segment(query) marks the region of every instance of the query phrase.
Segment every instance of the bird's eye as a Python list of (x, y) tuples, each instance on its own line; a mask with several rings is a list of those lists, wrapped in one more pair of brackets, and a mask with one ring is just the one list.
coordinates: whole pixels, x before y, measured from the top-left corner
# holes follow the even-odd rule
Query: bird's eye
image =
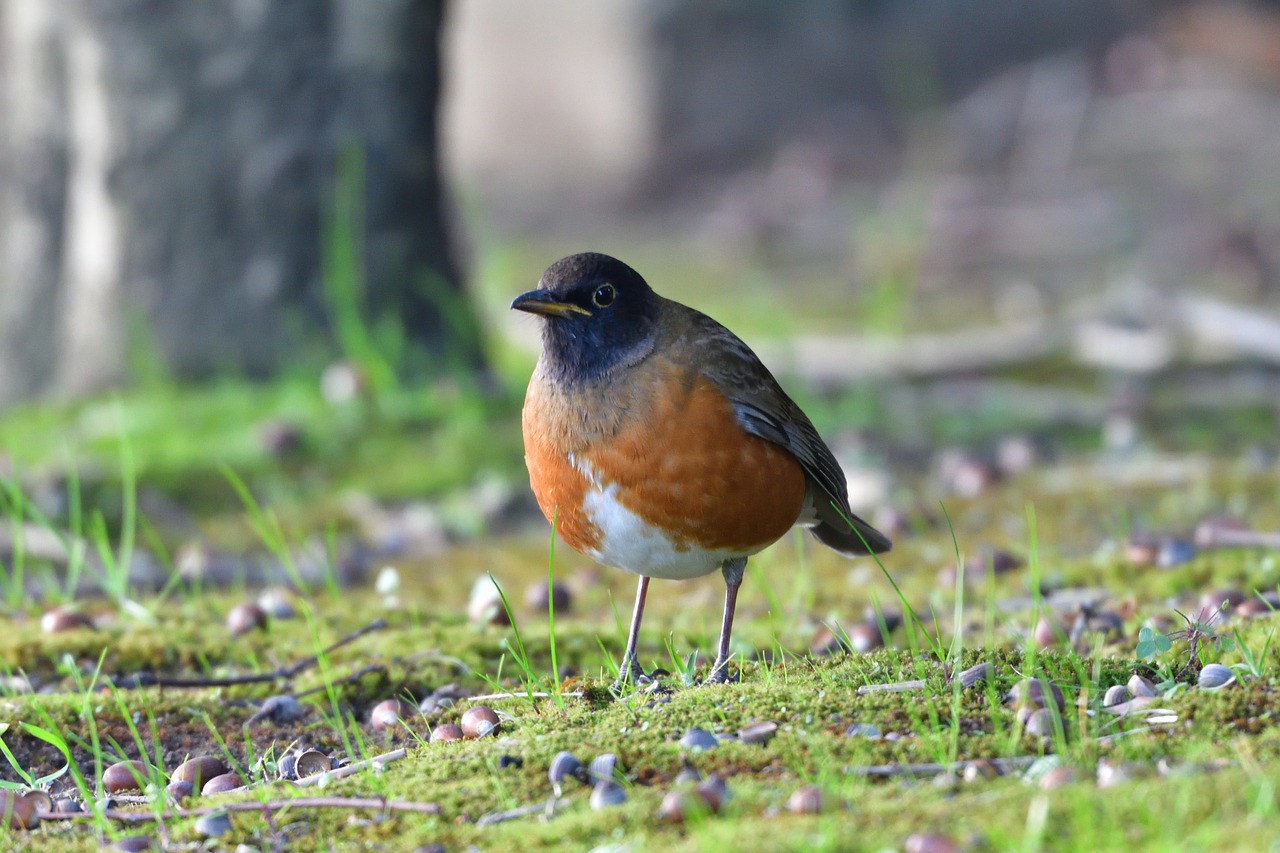
[(592, 298), (593, 303), (596, 307), (603, 308), (608, 307), (614, 300), (616, 296), (616, 291), (613, 285), (609, 284), (603, 284), (594, 291)]

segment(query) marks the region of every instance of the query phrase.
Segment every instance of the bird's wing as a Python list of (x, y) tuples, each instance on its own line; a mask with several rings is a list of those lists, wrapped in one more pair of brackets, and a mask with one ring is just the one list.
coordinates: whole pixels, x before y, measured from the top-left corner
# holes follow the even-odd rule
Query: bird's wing
[(812, 532), (824, 543), (844, 553), (878, 553), (889, 550), (891, 543), (887, 538), (852, 513), (848, 504), (846, 479), (840, 465), (807, 416), (785, 392), (748, 345), (722, 325), (705, 315), (688, 308), (695, 316), (691, 343), (700, 350), (699, 372), (730, 399), (739, 422), (747, 432), (785, 448), (801, 465), (810, 481), (822, 494), (813, 496), (819, 519)]

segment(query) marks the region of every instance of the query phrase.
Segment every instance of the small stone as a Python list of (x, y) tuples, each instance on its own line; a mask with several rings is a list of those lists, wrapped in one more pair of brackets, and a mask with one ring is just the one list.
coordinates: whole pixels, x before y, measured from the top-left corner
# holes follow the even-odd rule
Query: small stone
[(108, 793), (115, 794), (130, 791), (141, 791), (151, 778), (150, 770), (144, 762), (136, 760), (116, 762), (105, 770), (102, 777), (103, 787)]
[(1103, 702), (1103, 707), (1106, 708), (1119, 705), (1129, 701), (1131, 694), (1127, 686), (1123, 685), (1113, 685), (1108, 687), (1104, 695)]
[(810, 785), (799, 788), (789, 797), (787, 808), (792, 814), (817, 814), (822, 812), (825, 804), (822, 790), (817, 785)]
[(599, 810), (624, 803), (627, 797), (625, 789), (614, 781), (609, 780), (597, 782), (594, 786), (589, 799), (589, 803), (592, 809)]
[(572, 605), (572, 593), (566, 584), (558, 580), (552, 580), (550, 595), (548, 595), (548, 584), (544, 581), (535, 581), (526, 588), (525, 597), (525, 604), (528, 609), (541, 614), (547, 614), (549, 604), (557, 615), (571, 613)]
[(677, 774), (674, 780), (675, 785), (695, 785), (702, 780), (702, 776), (696, 767), (686, 763)]
[(713, 749), (720, 743), (715, 735), (701, 728), (694, 727), (687, 730), (685, 734), (678, 740), (681, 746), (692, 751), (697, 752)]
[(432, 743), (453, 741), (464, 739), (465, 735), (460, 727), (454, 724), (445, 723), (436, 726), (432, 729), (429, 741)]
[(591, 761), (588, 767), (588, 777), (594, 785), (604, 781), (614, 781), (618, 775), (617, 758), (614, 753), (605, 753), (597, 756)]
[(53, 801), (51, 796), (45, 791), (41, 789), (30, 789), (22, 793), (23, 798), (29, 803), (36, 813), (53, 811)]
[(293, 697), (286, 694), (282, 694), (269, 697), (264, 701), (257, 712), (251, 716), (249, 722), (265, 720), (278, 725), (287, 725), (301, 720), (307, 714), (304, 706)]
[(845, 730), (844, 735), (847, 737), (861, 737), (873, 740), (880, 740), (883, 736), (881, 729), (873, 724), (864, 722), (857, 722), (852, 724)]
[(84, 805), (78, 800), (67, 798), (60, 798), (54, 802), (53, 812), (65, 814), (76, 814), (85, 812)]
[(1229, 686), (1236, 682), (1235, 672), (1228, 667), (1217, 663), (1204, 665), (1198, 677), (1198, 683), (1201, 688), (1213, 690)]
[(978, 781), (988, 781), (998, 778), (1003, 775), (1001, 768), (989, 759), (978, 759), (967, 763), (963, 769), (962, 778), (965, 782), (970, 783)]
[(497, 766), (500, 770), (510, 768), (519, 769), (523, 767), (525, 761), (521, 757), (504, 754), (498, 757)]
[(1058, 725), (1055, 712), (1048, 708), (1040, 708), (1033, 711), (1028, 717), (1024, 725), (1024, 729), (1028, 735), (1042, 739), (1048, 739), (1052, 737)]
[(1219, 613), (1229, 614), (1237, 607), (1248, 599), (1249, 595), (1238, 589), (1224, 588), (1210, 591), (1202, 595), (1198, 603), (1199, 614), (1203, 617), (1200, 621), (1216, 618)]
[(738, 738), (742, 743), (753, 744), (766, 744), (777, 734), (778, 724), (772, 721), (760, 721), (748, 725), (738, 730)]
[(287, 620), (297, 617), (297, 609), (295, 603), (295, 597), (291, 591), (281, 587), (272, 587), (262, 591), (257, 600), (257, 605), (272, 619)]
[(559, 796), (561, 784), (568, 778), (574, 778), (582, 782), (587, 780), (586, 770), (578, 759), (567, 751), (561, 751), (554, 756), (548, 768), (548, 777)]
[(686, 791), (672, 790), (665, 795), (657, 811), (656, 816), (660, 821), (671, 824), (680, 824), (693, 814), (701, 814), (706, 812), (707, 808), (700, 798), (693, 795)]
[(235, 606), (229, 611), (226, 620), (226, 624), (230, 634), (234, 637), (240, 636), (248, 632), (265, 628), (267, 623), (267, 616), (265, 611), (255, 603), (243, 603)]
[(468, 739), (477, 739), (496, 734), (500, 725), (499, 717), (493, 709), (487, 706), (479, 705), (470, 708), (463, 714), (460, 722), (461, 730)]
[(1060, 689), (1055, 684), (1035, 678), (1027, 678), (1016, 683), (1006, 696), (1006, 702), (1014, 708), (1029, 707), (1033, 709), (1052, 706), (1061, 712), (1065, 707), (1065, 699)]
[(958, 676), (963, 689), (969, 689), (990, 679), (993, 673), (993, 666), (988, 662), (982, 662), (960, 672)]
[(119, 838), (113, 844), (111, 849), (119, 851), (123, 853), (140, 853), (140, 851), (159, 849), (157, 843), (151, 837), (138, 835)]
[(227, 792), (242, 787), (244, 783), (238, 773), (229, 772), (211, 778), (203, 785), (201, 792), (203, 796), (209, 796)]
[(1190, 542), (1181, 539), (1169, 538), (1161, 542), (1156, 554), (1155, 563), (1159, 568), (1170, 568), (1187, 563), (1194, 559), (1197, 553), (1195, 546)]
[(712, 773), (698, 783), (695, 788), (695, 792), (703, 801), (712, 813), (718, 813), (729, 796), (728, 789), (723, 777), (716, 773)]
[(1097, 770), (1097, 784), (1099, 788), (1110, 788), (1130, 781), (1131, 776), (1125, 767), (1108, 761), (1098, 763)]
[(374, 731), (383, 731), (399, 727), (404, 717), (413, 713), (413, 706), (397, 698), (392, 698), (378, 702), (369, 712), (369, 722)]
[(190, 781), (171, 781), (165, 788), (167, 794), (175, 803), (181, 803), (194, 795), (196, 788)]
[(1131, 676), (1126, 685), (1132, 697), (1136, 698), (1145, 697), (1153, 697), (1157, 695), (1157, 691), (1154, 684), (1148, 679), (1139, 675), (1135, 674)]
[(459, 685), (450, 683), (438, 688), (420, 702), (419, 709), (420, 713), (428, 717), (439, 714), (453, 707), (457, 701), (474, 695), (473, 691), (464, 688)]
[(203, 815), (196, 820), (195, 827), (197, 833), (207, 838), (216, 838), (229, 833), (232, 829), (231, 820), (225, 812), (214, 812), (209, 814)]
[(916, 833), (908, 836), (904, 844), (904, 853), (959, 853), (960, 849), (959, 845), (949, 836), (937, 833)]
[(1065, 786), (1078, 780), (1078, 774), (1074, 767), (1059, 766), (1045, 772), (1038, 781), (1039, 788), (1043, 790), (1049, 790)]

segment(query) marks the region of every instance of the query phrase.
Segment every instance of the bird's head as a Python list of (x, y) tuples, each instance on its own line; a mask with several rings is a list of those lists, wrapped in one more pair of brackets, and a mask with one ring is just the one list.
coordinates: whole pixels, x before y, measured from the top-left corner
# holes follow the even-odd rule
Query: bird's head
[(566, 257), (552, 264), (544, 273), (537, 288), (520, 295), (511, 303), (511, 308), (539, 315), (543, 318), (543, 362), (565, 381), (592, 381), (607, 375), (614, 367), (639, 361), (654, 347), (657, 317), (661, 300), (638, 273), (618, 259), (600, 253), (583, 253)]

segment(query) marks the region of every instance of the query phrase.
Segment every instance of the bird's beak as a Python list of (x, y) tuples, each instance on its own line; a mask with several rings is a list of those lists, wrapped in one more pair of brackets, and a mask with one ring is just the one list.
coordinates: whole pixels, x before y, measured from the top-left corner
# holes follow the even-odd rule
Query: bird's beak
[(591, 312), (577, 305), (562, 301), (550, 291), (545, 289), (536, 289), (519, 295), (511, 304), (511, 309), (552, 317), (567, 317), (575, 313), (591, 317)]

